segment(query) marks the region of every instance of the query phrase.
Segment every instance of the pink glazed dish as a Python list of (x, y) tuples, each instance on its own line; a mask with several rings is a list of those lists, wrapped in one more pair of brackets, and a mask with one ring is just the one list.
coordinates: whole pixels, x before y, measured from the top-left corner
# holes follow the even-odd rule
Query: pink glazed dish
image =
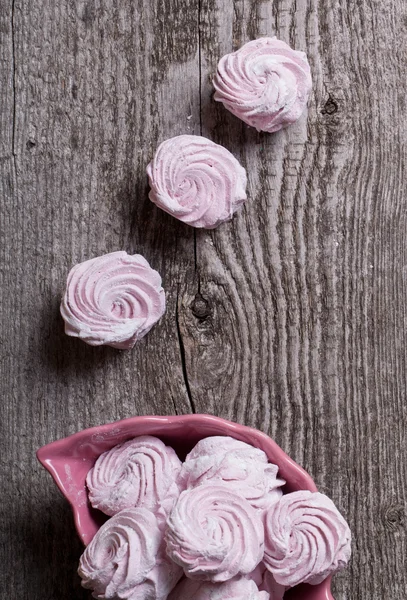
[[(151, 416), (135, 417), (88, 429), (49, 444), (39, 449), (37, 453), (38, 460), (51, 474), (55, 482), (72, 507), (77, 532), (85, 545), (89, 544), (96, 532), (107, 517), (97, 510), (93, 509), (88, 501), (85, 480), (88, 472), (102, 453), (121, 443), (138, 436), (149, 435), (159, 437), (164, 443), (173, 447), (182, 460), (198, 441), (206, 437), (218, 435), (229, 436), (250, 444), (264, 451), (270, 461), (279, 466), (279, 475), (286, 480), (285, 492), (303, 490), (318, 491), (311, 477), (297, 464), (270, 438), (258, 430), (206, 414), (192, 414), (177, 416)], [(284, 600), (334, 600), (331, 591), (331, 578), (329, 577), (317, 586), (303, 584), (289, 590), (284, 596)]]

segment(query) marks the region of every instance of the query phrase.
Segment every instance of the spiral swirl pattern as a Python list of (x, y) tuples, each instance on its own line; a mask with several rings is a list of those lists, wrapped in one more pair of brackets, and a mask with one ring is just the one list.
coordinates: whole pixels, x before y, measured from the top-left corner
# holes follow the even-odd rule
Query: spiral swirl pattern
[(278, 469), (276, 465), (269, 463), (266, 455), (263, 451), (243, 442), (229, 437), (213, 436), (201, 440), (187, 456), (182, 468), (181, 477), (184, 487), (189, 488), (202, 484), (213, 483), (220, 481), (226, 481), (229, 488), (244, 497), (255, 508), (263, 511), (273, 503), (278, 501), (282, 495), (281, 486), (285, 484), (284, 480), (277, 478)]
[(216, 583), (192, 580), (187, 578), (183, 580), (178, 584), (170, 595), (168, 600), (269, 600), (269, 594), (265, 591), (259, 591), (254, 581), (243, 578), (237, 578), (221, 583)]
[(117, 446), (99, 456), (94, 466), (89, 472), (86, 480), (90, 501), (93, 507), (98, 509), (109, 515), (113, 515), (126, 508), (134, 507), (150, 509), (155, 512), (159, 509), (164, 509), (164, 514), (169, 514), (180, 492), (177, 482), (181, 466), (181, 462), (172, 448), (165, 446), (161, 440), (152, 436), (141, 436)]
[(152, 570), (156, 567), (157, 556), (162, 540), (162, 534), (159, 528), (155, 517), (151, 512), (144, 509), (130, 509), (121, 512), (106, 522), (99, 530), (81, 557), (78, 572), (82, 580), (82, 586), (93, 591), (93, 597), (101, 599), (115, 598), (130, 599), (136, 592), (137, 586), (144, 585), (147, 579), (152, 577)]
[(259, 131), (274, 132), (295, 122), (302, 115), (307, 103), (312, 84), (309, 64), (305, 53), (291, 49), (286, 43), (274, 38), (262, 38), (249, 42), (236, 51), (221, 58), (213, 83), (215, 88), (215, 100), (222, 102), (226, 108), (236, 116)]
[(300, 491), (284, 495), (280, 501), (269, 508), (265, 520), (265, 549), (264, 562), (279, 584), (291, 587), (301, 582), (317, 584), (324, 580), (329, 574), (345, 567), (350, 557), (351, 549), (350, 545), (351, 535), (348, 525), (331, 500), (323, 494), (306, 491)]
[(149, 197), (157, 206), (178, 219), (194, 227), (211, 229), (232, 218), (234, 213), (246, 199), (246, 172), (233, 155), (225, 148), (203, 137), (187, 135), (182, 135), (165, 141), (160, 145), (152, 161), (147, 168), (151, 189)]
[(165, 295), (161, 285), (161, 279), (158, 273), (150, 267), (147, 261), (140, 255), (131, 256), (121, 250), (77, 264), (69, 273), (65, 294), (61, 304), (61, 313), (65, 323), (65, 331), (68, 335), (78, 337), (92, 346), (108, 345), (121, 349), (129, 349), (150, 330), (165, 312)]
[(229, 489), (225, 483), (216, 485), (204, 485), (182, 492), (168, 520), (167, 541), (167, 552), (171, 559), (184, 568), (186, 575), (191, 578), (219, 582), (225, 581), (239, 574), (246, 574), (252, 571), (261, 560), (264, 552), (264, 530), (259, 513), (242, 497)]

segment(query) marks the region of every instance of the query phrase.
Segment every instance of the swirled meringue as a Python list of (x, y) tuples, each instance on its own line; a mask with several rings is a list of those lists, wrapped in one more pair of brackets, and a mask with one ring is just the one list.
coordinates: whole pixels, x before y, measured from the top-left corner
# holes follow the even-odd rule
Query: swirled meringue
[(168, 527), (166, 535), (167, 545), (167, 555), (184, 569), (185, 574), (190, 578), (220, 582), (228, 580), (237, 575), (243, 575), (251, 572), (262, 559), (264, 551), (264, 530), (259, 513), (242, 497), (224, 484), (220, 483), (216, 485), (202, 485), (182, 492), (167, 522)]
[(157, 206), (178, 219), (194, 227), (211, 229), (230, 219), (246, 199), (246, 171), (227, 149), (201, 136), (181, 135), (165, 141), (160, 145), (153, 159), (147, 168), (151, 189), (149, 197)]
[(73, 267), (69, 274), (65, 294), (61, 304), (61, 313), (65, 323), (65, 334), (79, 338), (92, 346), (109, 345), (119, 349), (129, 349), (150, 330), (165, 312), (165, 296), (160, 276), (141, 255), (129, 255), (123, 251), (118, 251), (83, 262)]
[(93, 507), (111, 516), (126, 508), (135, 507), (149, 509), (154, 512), (161, 508), (168, 515), (180, 493), (180, 489), (177, 482), (181, 467), (181, 462), (172, 448), (167, 446), (158, 438), (151, 436), (141, 436), (116, 446), (99, 456), (94, 466), (88, 473), (86, 480), (88, 491), (89, 499)]
[(264, 510), (273, 503), (278, 501), (282, 495), (281, 487), (286, 481), (277, 478), (278, 469), (276, 465), (269, 463), (266, 455), (263, 451), (243, 442), (230, 437), (214, 436), (200, 440), (187, 456), (182, 468), (180, 478), (184, 487), (189, 488), (202, 484), (215, 483), (222, 481), (227, 482), (229, 488), (244, 497), (255, 509)]
[(269, 594), (265, 591), (259, 591), (254, 581), (243, 578), (236, 578), (220, 583), (214, 583), (206, 581), (197, 581), (186, 578), (180, 582), (169, 596), (168, 600), (269, 600)]
[(81, 557), (78, 572), (82, 580), (82, 586), (93, 591), (93, 597), (100, 599), (119, 598), (129, 600), (164, 600), (182, 574), (182, 570), (171, 564), (162, 553), (162, 532), (153, 513), (145, 509), (128, 509), (119, 513), (107, 521), (99, 530), (85, 550)]
[(223, 56), (219, 62), (217, 72), (213, 82), (215, 89), (214, 99), (223, 103), (226, 108), (236, 116), (259, 131), (274, 132), (295, 122), (302, 115), (307, 103), (312, 84), (309, 64), (305, 53), (293, 50), (284, 42), (274, 37), (270, 38), (264, 37), (247, 43), (235, 52)]
[(282, 496), (280, 501), (269, 508), (265, 518), (265, 549), (264, 562), (278, 583), (290, 587), (302, 582), (315, 585), (323, 581), (329, 574), (345, 567), (350, 557), (351, 551), (350, 541), (351, 537), (348, 525), (331, 500), (321, 493), (306, 491), (299, 491)]

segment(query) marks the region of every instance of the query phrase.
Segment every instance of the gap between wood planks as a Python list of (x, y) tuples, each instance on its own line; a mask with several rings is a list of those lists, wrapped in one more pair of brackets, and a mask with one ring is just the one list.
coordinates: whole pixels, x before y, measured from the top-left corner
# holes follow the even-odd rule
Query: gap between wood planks
[[(180, 301), (178, 288), (176, 303), (176, 325), (179, 345), (182, 370), (184, 382), (186, 390), (192, 413), (196, 413), (196, 406), (189, 381), (186, 359), (185, 346), (183, 340), (179, 317)], [(198, 32), (198, 75), (199, 79), (198, 83), (199, 93), (199, 127), (200, 135), (202, 135), (203, 128), (202, 121), (202, 73), (201, 50), (201, 20), (202, 0), (198, 0), (197, 22)], [(197, 252), (197, 238), (196, 229), (194, 229), (194, 264), (195, 276), (197, 277), (198, 293), (200, 295), (200, 279), (198, 267)], [(174, 407), (176, 412), (176, 407), (174, 402)]]

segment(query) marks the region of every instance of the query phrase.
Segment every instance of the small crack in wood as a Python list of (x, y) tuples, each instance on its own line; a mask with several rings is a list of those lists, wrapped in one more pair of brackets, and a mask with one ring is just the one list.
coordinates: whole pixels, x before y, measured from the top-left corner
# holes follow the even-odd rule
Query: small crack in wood
[(185, 347), (183, 342), (182, 335), (179, 318), (179, 293), (178, 291), (176, 302), (176, 324), (180, 353), (182, 370), (184, 382), (186, 388), (187, 394), (191, 408), (192, 413), (196, 413), (196, 409), (194, 401), (192, 395), (189, 383), (187, 369), (186, 364)]
[[(202, 136), (203, 127), (202, 124), (202, 72), (201, 49), (201, 20), (202, 0), (198, 0), (198, 59), (199, 63), (198, 67), (199, 75), (199, 115), (200, 135)], [(197, 251), (197, 234), (195, 229), (194, 231), (194, 263), (195, 273), (196, 275), (198, 270)], [(198, 293), (200, 293), (200, 279), (198, 273)]]
[(14, 170), (16, 179), (17, 179), (16, 153), (15, 150), (16, 126), (16, 101), (17, 103), (16, 94), (16, 68), (15, 45), (15, 0), (12, 0), (11, 11), (11, 34), (12, 56), (12, 68), (13, 74), (12, 78), (13, 92), (13, 107), (12, 111), (13, 115), (12, 117), (13, 121), (12, 126), (12, 142), (11, 149), (13, 165)]
[(198, 45), (199, 77), (199, 115), (200, 135), (202, 135), (203, 128), (202, 125), (202, 73), (201, 50), (201, 8), (202, 8), (201, 4), (202, 0), (198, 0)]

